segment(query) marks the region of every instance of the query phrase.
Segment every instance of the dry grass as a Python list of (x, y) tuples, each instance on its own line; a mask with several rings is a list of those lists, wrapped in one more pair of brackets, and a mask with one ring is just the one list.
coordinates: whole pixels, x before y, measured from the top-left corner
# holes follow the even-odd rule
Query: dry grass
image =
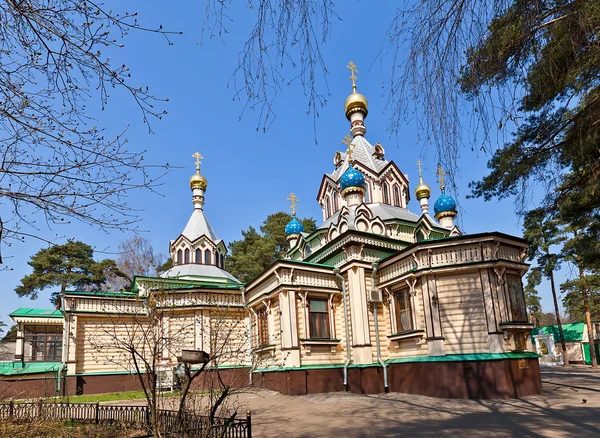
[(0, 424), (0, 437), (27, 438), (44, 438), (48, 437), (73, 438), (128, 438), (147, 434), (144, 430), (125, 429), (116, 427), (100, 426), (85, 424), (80, 424), (69, 422), (47, 421), (17, 422), (3, 421)]

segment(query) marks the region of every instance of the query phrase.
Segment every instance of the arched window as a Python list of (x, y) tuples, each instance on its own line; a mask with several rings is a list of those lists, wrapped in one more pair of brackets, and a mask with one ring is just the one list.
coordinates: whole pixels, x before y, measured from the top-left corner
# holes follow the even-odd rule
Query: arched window
[(177, 264), (182, 264), (182, 251), (181, 249), (177, 251)]
[(370, 187), (369, 183), (366, 182), (365, 185), (365, 203), (369, 203), (370, 201)]
[(416, 235), (416, 238), (417, 242), (420, 242), (425, 240), (425, 236), (421, 229), (419, 230)]
[(384, 182), (382, 186), (383, 196), (383, 203), (388, 204), (389, 204), (389, 194), (388, 187), (387, 183)]
[(190, 263), (190, 253), (189, 249), (185, 249), (184, 254), (184, 263), (186, 264)]
[(195, 252), (195, 263), (201, 263), (201, 251), (198, 247)]
[(208, 265), (211, 264), (211, 254), (209, 250), (207, 248), (204, 253), (204, 263)]
[(399, 189), (397, 185), (394, 185), (393, 189), (394, 197), (394, 205), (396, 206), (400, 206), (400, 198)]
[(338, 199), (337, 192), (334, 191), (333, 194), (334, 212), (338, 210), (339, 208), (338, 203)]
[(220, 256), (220, 264), (222, 269), (224, 269), (224, 256), (222, 253)]
[(327, 198), (326, 201), (326, 216), (328, 219), (331, 215), (330, 204), (329, 198)]

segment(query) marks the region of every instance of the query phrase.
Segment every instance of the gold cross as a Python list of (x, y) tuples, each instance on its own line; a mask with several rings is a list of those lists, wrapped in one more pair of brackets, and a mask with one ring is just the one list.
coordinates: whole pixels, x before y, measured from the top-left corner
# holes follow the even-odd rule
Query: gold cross
[(447, 175), (443, 170), (440, 164), (438, 167), (436, 173), (439, 177), (438, 181), (442, 190), (444, 190), (445, 185), (444, 184), (444, 176)]
[(356, 89), (356, 82), (357, 78), (356, 73), (357, 75), (358, 71), (356, 66), (351, 60), (347, 66), (347, 68), (351, 71), (351, 75), (350, 78), (352, 81), (352, 85), (354, 92)]
[(347, 151), (348, 161), (350, 165), (352, 162), (352, 150), (354, 146), (352, 143), (352, 138), (347, 134), (343, 140), (342, 141), (343, 144), (347, 145)]
[(418, 167), (419, 176), (422, 177), (422, 163), (420, 159), (418, 159), (416, 163)]
[(292, 192), (288, 198), (286, 199), (290, 201), (291, 201), (291, 205), (292, 215), (295, 216), (296, 214), (296, 212), (295, 208), (297, 204), (298, 199), (294, 193)]
[(200, 167), (201, 161), (204, 157), (198, 152), (196, 152), (191, 156), (194, 158), (196, 158), (195, 165), (196, 163), (196, 169), (200, 171)]

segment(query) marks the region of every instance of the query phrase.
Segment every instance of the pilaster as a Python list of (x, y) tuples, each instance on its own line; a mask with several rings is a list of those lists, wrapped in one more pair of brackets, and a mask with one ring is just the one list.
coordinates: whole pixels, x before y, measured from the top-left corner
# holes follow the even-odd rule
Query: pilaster
[(373, 362), (371, 342), (370, 337), (369, 316), (366, 292), (365, 272), (364, 268), (355, 266), (348, 271), (348, 292), (349, 298), (352, 329), (352, 344), (354, 359), (354, 363), (361, 364), (369, 364)]
[(67, 374), (71, 375), (77, 373), (77, 352), (76, 343), (78, 332), (77, 327), (78, 323), (78, 319), (77, 315), (67, 314), (67, 326), (65, 330), (66, 343), (63, 344), (63, 355), (66, 356)]
[(287, 290), (279, 293), (279, 301), (281, 321), (281, 348), (285, 358), (285, 367), (301, 366), (296, 309), (296, 298), (295, 291)]
[(17, 322), (17, 335), (16, 340), (15, 357), (15, 361), (21, 361), (23, 360), (24, 350), (24, 340), (23, 323), (19, 322), (18, 324)]

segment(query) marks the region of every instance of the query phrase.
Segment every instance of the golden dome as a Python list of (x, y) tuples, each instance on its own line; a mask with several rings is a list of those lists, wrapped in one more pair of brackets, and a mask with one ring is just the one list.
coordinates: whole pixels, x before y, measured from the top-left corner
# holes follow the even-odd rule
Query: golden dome
[(420, 182), (418, 186), (417, 186), (415, 190), (415, 194), (418, 200), (422, 199), (423, 198), (430, 198), (431, 192), (431, 190), (429, 186), (424, 183), (422, 177), (420, 177)]
[(365, 115), (368, 113), (368, 103), (366, 97), (360, 93), (356, 92), (356, 88), (353, 88), (353, 93), (348, 96), (346, 100), (344, 105), (346, 116), (348, 117), (350, 111), (356, 108), (360, 108), (364, 111)]
[(198, 171), (190, 178), (190, 186), (192, 189), (197, 187), (206, 190), (207, 186), (207, 180), (200, 174), (198, 169)]

